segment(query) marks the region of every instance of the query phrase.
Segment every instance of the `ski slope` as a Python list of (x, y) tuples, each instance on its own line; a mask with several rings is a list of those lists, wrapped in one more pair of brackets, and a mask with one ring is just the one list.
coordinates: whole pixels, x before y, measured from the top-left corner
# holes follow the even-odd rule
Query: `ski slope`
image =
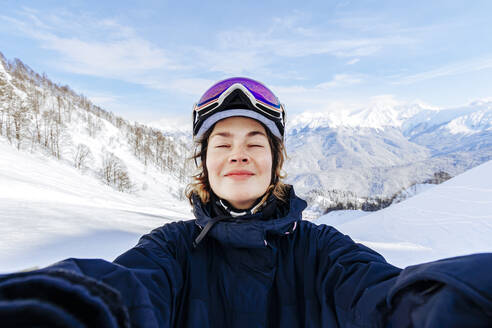
[(492, 161), (489, 161), (449, 180), (402, 202), (379, 211), (364, 215), (360, 212), (346, 211), (345, 217), (339, 213), (333, 212), (314, 220), (313, 222), (332, 225), (355, 240), (381, 253), (390, 263), (401, 267), (448, 257), (463, 255), (480, 252), (492, 252)]
[(129, 194), (116, 191), (89, 174), (84, 175), (79, 171), (63, 162), (39, 154), (18, 151), (0, 138), (0, 235), (0, 272), (8, 272), (44, 266), (68, 257), (95, 257), (110, 260), (136, 244), (140, 236), (170, 221), (191, 218), (190, 207), (185, 201), (179, 201), (169, 193), (163, 180), (161, 189), (147, 190), (154, 195), (138, 193)]

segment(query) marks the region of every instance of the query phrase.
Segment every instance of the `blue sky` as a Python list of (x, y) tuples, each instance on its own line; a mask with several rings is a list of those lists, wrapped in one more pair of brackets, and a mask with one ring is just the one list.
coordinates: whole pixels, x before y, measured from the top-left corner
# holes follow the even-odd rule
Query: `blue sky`
[(39, 73), (45, 72), (53, 81), (71, 86), (75, 91), (86, 95), (97, 104), (126, 118), (146, 122), (174, 115), (191, 116), (191, 106), (213, 82), (231, 76), (247, 76), (263, 82), (269, 86), (286, 106), (289, 115), (307, 111), (328, 111), (363, 107), (375, 102), (402, 103), (417, 101), (440, 107), (455, 107), (480, 99), (492, 99), (492, 1), (486, 1), (181, 1), (80, 1), (0, 1), (0, 51), (9, 59), (18, 58)]

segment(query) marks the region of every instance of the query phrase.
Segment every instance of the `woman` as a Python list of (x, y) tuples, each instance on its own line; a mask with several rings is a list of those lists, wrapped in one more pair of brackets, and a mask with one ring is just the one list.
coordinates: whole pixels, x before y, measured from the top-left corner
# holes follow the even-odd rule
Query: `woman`
[(380, 255), (328, 226), (314, 224), (300, 219), (307, 203), (296, 196), (292, 187), (283, 183), (281, 171), (284, 158), (284, 109), (272, 92), (259, 82), (244, 78), (232, 78), (217, 83), (204, 94), (194, 109), (193, 131), (199, 172), (188, 189), (187, 194), (194, 209), (195, 220), (167, 224), (142, 237), (137, 246), (120, 256), (112, 263), (101, 260), (68, 259), (42, 270), (3, 276), (0, 280), (0, 321), (3, 326), (54, 325), (72, 327), (314, 327), (486, 327), (492, 320), (492, 283), (489, 277), (492, 257), (487, 253), (429, 263), (401, 270), (387, 263)]

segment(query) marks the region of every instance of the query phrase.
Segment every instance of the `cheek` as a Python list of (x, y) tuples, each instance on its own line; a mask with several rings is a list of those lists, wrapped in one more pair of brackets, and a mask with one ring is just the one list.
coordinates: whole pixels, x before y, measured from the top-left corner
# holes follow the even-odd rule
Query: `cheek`
[(220, 170), (220, 162), (221, 161), (217, 160), (217, 156), (209, 155), (209, 153), (207, 153), (206, 162), (206, 166), (209, 176), (214, 176), (219, 174)]
[(271, 178), (272, 167), (273, 163), (272, 158), (270, 154), (266, 154), (264, 155), (260, 162), (260, 166), (263, 174), (268, 177), (270, 180)]

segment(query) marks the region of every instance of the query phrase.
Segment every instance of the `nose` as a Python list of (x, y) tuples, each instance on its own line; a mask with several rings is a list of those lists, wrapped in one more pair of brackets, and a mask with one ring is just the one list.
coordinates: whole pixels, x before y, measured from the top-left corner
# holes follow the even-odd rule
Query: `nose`
[(241, 163), (245, 164), (249, 163), (250, 160), (249, 156), (245, 151), (243, 147), (238, 147), (231, 155), (229, 159), (229, 162), (234, 163)]

